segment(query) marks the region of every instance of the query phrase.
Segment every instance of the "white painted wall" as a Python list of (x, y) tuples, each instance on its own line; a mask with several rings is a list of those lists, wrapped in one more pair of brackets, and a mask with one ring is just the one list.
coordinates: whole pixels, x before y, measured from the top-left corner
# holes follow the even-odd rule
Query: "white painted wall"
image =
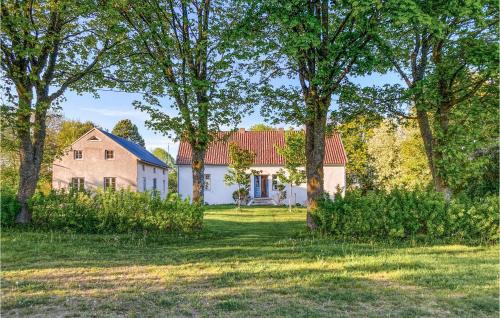
[[(228, 170), (228, 166), (215, 166), (207, 165), (205, 168), (205, 174), (211, 174), (211, 183), (210, 190), (205, 190), (205, 202), (209, 204), (226, 204), (234, 203), (232, 193), (237, 190), (237, 185), (227, 186), (224, 182), (224, 176)], [(325, 191), (333, 195), (339, 185), (343, 190), (345, 187), (345, 167), (341, 166), (324, 166), (325, 184)], [(178, 168), (178, 191), (182, 198), (192, 197), (192, 173), (191, 166), (181, 164)], [(281, 167), (279, 166), (255, 166), (251, 168), (260, 171), (264, 175), (269, 175), (269, 196), (277, 202), (279, 192), (272, 189), (272, 175), (277, 173)], [(293, 186), (291, 198), (293, 204), (298, 203), (302, 205), (306, 205), (307, 199), (306, 183), (299, 186)], [(250, 196), (253, 197), (254, 191), (254, 178), (251, 178), (251, 183)], [(287, 205), (290, 192), (290, 187), (286, 184), (287, 198), (283, 203)]]
[[(142, 162), (138, 162), (137, 167), (137, 190), (140, 192), (149, 191), (153, 190), (153, 179), (156, 178), (157, 182), (157, 189), (159, 192), (161, 198), (166, 198), (168, 191), (168, 170), (161, 168)], [(146, 188), (144, 188), (144, 177), (146, 181)]]

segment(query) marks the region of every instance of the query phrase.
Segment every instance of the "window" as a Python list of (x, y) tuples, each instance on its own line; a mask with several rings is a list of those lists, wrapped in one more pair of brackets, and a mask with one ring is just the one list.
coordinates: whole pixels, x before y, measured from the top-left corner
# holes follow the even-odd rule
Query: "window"
[(165, 175), (165, 169), (162, 169), (162, 174)]
[(147, 188), (146, 177), (143, 177), (143, 191), (147, 191)]
[(163, 193), (167, 192), (166, 191), (166, 183), (164, 179), (163, 181)]
[(209, 174), (205, 174), (204, 177), (204, 188), (206, 191), (210, 191), (211, 189), (211, 175)]
[(157, 168), (153, 167), (153, 173), (156, 173), (156, 169)]
[(114, 177), (105, 177), (104, 180), (104, 190), (109, 190), (107, 189), (115, 190), (116, 188), (116, 178)]
[(100, 139), (95, 136), (90, 137), (88, 140), (91, 141), (100, 141)]
[(142, 171), (145, 171), (145, 166), (146, 165), (142, 164)]
[(157, 179), (155, 178), (153, 178), (153, 190), (156, 191), (157, 189)]
[(276, 174), (273, 174), (272, 177), (272, 189), (275, 191), (279, 190), (278, 189), (278, 179)]
[(83, 191), (84, 189), (84, 178), (76, 177), (78, 178), (72, 178), (71, 181), (71, 188), (78, 191)]
[(82, 160), (83, 158), (82, 150), (75, 150), (73, 151), (74, 157), (74, 159), (77, 160)]
[(105, 150), (105, 160), (110, 160), (114, 159), (114, 151), (112, 150)]

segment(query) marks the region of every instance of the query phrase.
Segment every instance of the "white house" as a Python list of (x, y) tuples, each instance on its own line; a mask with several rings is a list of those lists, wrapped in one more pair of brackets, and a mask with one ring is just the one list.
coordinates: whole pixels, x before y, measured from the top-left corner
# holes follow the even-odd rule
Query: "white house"
[(79, 189), (111, 188), (116, 189), (121, 188), (139, 192), (157, 190), (162, 198), (167, 197), (168, 187), (168, 165), (156, 157), (140, 145), (97, 128), (93, 128), (75, 141), (64, 155), (53, 163), (53, 173), (52, 188), (59, 189), (72, 187)]
[[(277, 204), (279, 193), (276, 186), (278, 182), (276, 173), (284, 166), (284, 159), (278, 155), (275, 149), (275, 145), (283, 146), (285, 141), (285, 133), (283, 129), (271, 131), (246, 131), (242, 129), (233, 133), (224, 141), (215, 141), (210, 144), (205, 156), (205, 203), (210, 204), (223, 204), (234, 203), (232, 195), (237, 189), (237, 185), (227, 186), (224, 182), (224, 175), (228, 172), (229, 158), (228, 146), (230, 142), (236, 142), (240, 148), (252, 150), (255, 154), (254, 164), (251, 169), (261, 171), (260, 175), (251, 176), (250, 195), (252, 199), (251, 203)], [(345, 190), (345, 165), (347, 160), (344, 148), (339, 134), (335, 134), (326, 138), (324, 169), (324, 183), (325, 191), (332, 195), (339, 189)], [(178, 172), (178, 193), (183, 197), (191, 197), (192, 189), (191, 146), (186, 142), (181, 141), (176, 161)], [(299, 186), (294, 186), (291, 198), (294, 204), (306, 205), (307, 200), (306, 183)], [(291, 195), (288, 184), (286, 188), (287, 195)]]

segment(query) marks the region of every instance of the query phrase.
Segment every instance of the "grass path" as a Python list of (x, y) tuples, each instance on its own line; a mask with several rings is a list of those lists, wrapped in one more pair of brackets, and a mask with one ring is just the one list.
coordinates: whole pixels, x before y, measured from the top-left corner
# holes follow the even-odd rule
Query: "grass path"
[(2, 232), (2, 283), (2, 317), (149, 317), (447, 317), (498, 317), (498, 246), (472, 247), (457, 245), (423, 246), (392, 246), (380, 244), (348, 244), (312, 237), (305, 232), (305, 212), (301, 210), (290, 214), (283, 208), (248, 208), (239, 213), (231, 207), (211, 207), (206, 214), (204, 231), (195, 237), (162, 237), (139, 234), (129, 235), (83, 235), (23, 232), (9, 230)]

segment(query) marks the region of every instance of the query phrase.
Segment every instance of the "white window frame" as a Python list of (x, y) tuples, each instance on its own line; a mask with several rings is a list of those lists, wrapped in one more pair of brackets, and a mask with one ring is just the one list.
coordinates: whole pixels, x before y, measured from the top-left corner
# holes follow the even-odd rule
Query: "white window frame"
[(279, 183), (278, 176), (277, 174), (273, 174), (271, 175), (272, 185), (272, 190), (274, 191), (278, 191), (278, 185)]
[(153, 178), (153, 191), (156, 191), (157, 189), (157, 179), (155, 178)]
[[(108, 190), (107, 189), (109, 186), (112, 190), (116, 190), (116, 177), (104, 177), (104, 181), (103, 184), (104, 190)], [(109, 184), (110, 185), (106, 186), (106, 182), (109, 178)]]
[(79, 191), (81, 191), (85, 190), (85, 181), (83, 177), (73, 177), (71, 178), (71, 182), (70, 184), (71, 188), (75, 189)]
[(207, 191), (211, 191), (211, 174), (205, 174), (204, 177), (204, 190)]

